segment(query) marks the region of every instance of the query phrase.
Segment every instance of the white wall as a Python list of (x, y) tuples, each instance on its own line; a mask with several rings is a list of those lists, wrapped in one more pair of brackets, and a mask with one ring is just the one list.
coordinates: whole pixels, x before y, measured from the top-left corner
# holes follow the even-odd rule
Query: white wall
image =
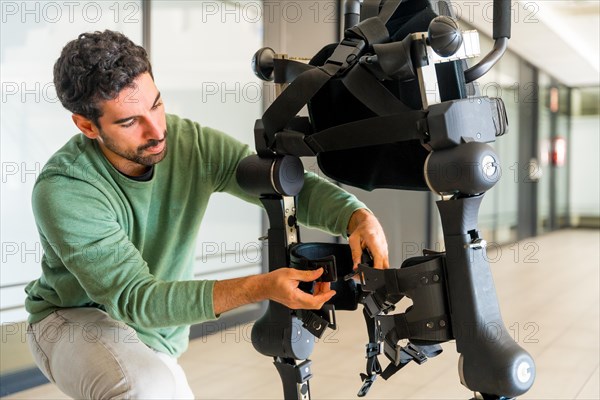
[(52, 68), (64, 45), (81, 33), (88, 31), (110, 29), (121, 31), (140, 44), (142, 14), (140, 1), (131, 1), (126, 3), (108, 2), (1, 2), (2, 16), (0, 50), (1, 101), (0, 106), (0, 148), (2, 173), (0, 214), (2, 257), (0, 271), (0, 323), (16, 322), (26, 319), (26, 313), (22, 307), (25, 295), (23, 290), (26, 284), (39, 276), (42, 251), (30, 206), (31, 190), (47, 159), (72, 136), (78, 132), (70, 118), (70, 114), (62, 108), (53, 86)]

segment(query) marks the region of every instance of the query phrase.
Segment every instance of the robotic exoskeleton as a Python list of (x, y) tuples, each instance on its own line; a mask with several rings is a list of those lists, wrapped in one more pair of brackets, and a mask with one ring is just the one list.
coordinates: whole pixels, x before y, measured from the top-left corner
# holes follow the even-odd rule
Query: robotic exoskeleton
[[(253, 61), (255, 73), (264, 80), (273, 80), (282, 91), (255, 126), (256, 154), (241, 161), (237, 171), (238, 182), (246, 191), (260, 196), (269, 218), (268, 249), (270, 270), (287, 265), (301, 269), (325, 268), (321, 280), (331, 282), (337, 294), (319, 311), (293, 310), (271, 301), (264, 315), (255, 323), (252, 333), (253, 346), (262, 354), (272, 357), (282, 380), (286, 399), (310, 399), (310, 357), (316, 337), (321, 337), (327, 327), (335, 328), (335, 310), (356, 310), (361, 303), (368, 329), (367, 368), (358, 396), (365, 395), (378, 374), (386, 379), (413, 360), (420, 364), (442, 352), (439, 344), (454, 339), (458, 350), (460, 383), (486, 399), (513, 398), (526, 392), (533, 383), (536, 368), (530, 355), (512, 340), (503, 323), (486, 254), (486, 243), (477, 228), (479, 204), (486, 193), (500, 178), (499, 158), (489, 144), (507, 131), (507, 119), (502, 99), (481, 96), (472, 83), (492, 68), (505, 51), (510, 34), (510, 0), (494, 0), (494, 49), (476, 65), (467, 70), (465, 60), (479, 54), (479, 43), (476, 31), (461, 32), (446, 3), (439, 0), (435, 12), (430, 0), (346, 0), (345, 5), (345, 33), (342, 42), (326, 46), (307, 64), (278, 55), (268, 47), (258, 51)], [(365, 189), (430, 190), (442, 196), (437, 205), (441, 218), (446, 252), (425, 251), (423, 256), (406, 259), (400, 268), (381, 270), (372, 268), (367, 254), (355, 272), (349, 247), (343, 244), (301, 243), (296, 218), (296, 198), (303, 185), (302, 156), (316, 156), (322, 171), (336, 181)], [(390, 313), (404, 296), (414, 303), (402, 313)], [(391, 361), (383, 370), (377, 358), (383, 353)], [(297, 117), (298, 112), (308, 103), (309, 117)], [(311, 292), (311, 284), (302, 289)]]

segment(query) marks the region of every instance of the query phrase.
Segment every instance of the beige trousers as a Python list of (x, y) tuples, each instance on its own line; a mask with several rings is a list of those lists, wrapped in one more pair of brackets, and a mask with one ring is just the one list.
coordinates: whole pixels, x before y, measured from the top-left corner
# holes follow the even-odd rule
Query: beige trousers
[(183, 370), (174, 357), (152, 350), (139, 340), (135, 330), (123, 323), (113, 319), (103, 311), (93, 308), (74, 308), (58, 310), (39, 322), (28, 326), (27, 340), (37, 365), (48, 379), (57, 385), (62, 392), (75, 399), (193, 399), (194, 397)]

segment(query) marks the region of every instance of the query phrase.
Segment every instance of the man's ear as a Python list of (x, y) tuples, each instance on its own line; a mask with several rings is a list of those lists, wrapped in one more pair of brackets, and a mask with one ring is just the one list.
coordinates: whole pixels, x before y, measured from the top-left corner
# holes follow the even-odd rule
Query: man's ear
[(99, 130), (92, 121), (82, 115), (78, 114), (72, 114), (72, 119), (75, 124), (81, 131), (85, 136), (91, 139), (96, 139), (99, 135)]

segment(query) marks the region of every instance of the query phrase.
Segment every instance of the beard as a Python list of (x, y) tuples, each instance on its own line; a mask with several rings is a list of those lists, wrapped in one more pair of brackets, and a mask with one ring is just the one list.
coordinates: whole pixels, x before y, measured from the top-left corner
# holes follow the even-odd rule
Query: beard
[[(163, 140), (151, 140), (134, 150), (123, 150), (118, 146), (116, 141), (113, 140), (100, 129), (99, 133), (107, 149), (120, 156), (134, 163), (145, 166), (152, 166), (163, 160), (167, 154), (167, 131), (165, 130)], [(165, 141), (163, 150), (157, 154), (150, 154), (144, 155), (145, 150), (158, 145)]]

